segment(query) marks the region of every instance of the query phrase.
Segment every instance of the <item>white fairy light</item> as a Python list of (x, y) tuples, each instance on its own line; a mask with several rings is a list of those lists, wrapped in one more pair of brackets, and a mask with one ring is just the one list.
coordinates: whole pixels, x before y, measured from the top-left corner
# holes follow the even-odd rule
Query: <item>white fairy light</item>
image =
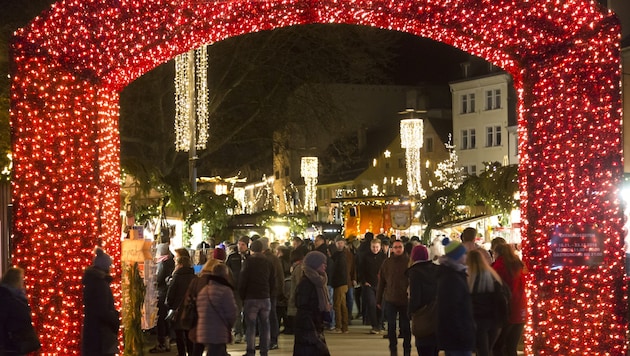
[[(197, 49), (178, 55), (175, 59), (175, 133), (175, 145), (177, 151), (190, 151), (191, 140), (194, 140), (196, 149), (202, 149), (206, 148), (208, 137), (208, 122), (209, 118), (208, 103), (207, 60), (207, 44)], [(190, 117), (193, 111), (196, 117)], [(191, 81), (195, 84), (190, 86)], [(194, 111), (190, 109), (194, 106)], [(194, 133), (195, 137), (191, 137)]]
[(316, 189), (318, 174), (318, 157), (301, 157), (301, 175), (304, 179), (305, 183), (305, 196), (304, 209), (307, 211), (314, 211), (316, 204)]
[(423, 120), (419, 119), (405, 119), (400, 122), (401, 147), (405, 149), (406, 164), (407, 172), (407, 179), (408, 193), (413, 196), (417, 195), (423, 198), (426, 194), (421, 185), (421, 162), (420, 151), (423, 145)]

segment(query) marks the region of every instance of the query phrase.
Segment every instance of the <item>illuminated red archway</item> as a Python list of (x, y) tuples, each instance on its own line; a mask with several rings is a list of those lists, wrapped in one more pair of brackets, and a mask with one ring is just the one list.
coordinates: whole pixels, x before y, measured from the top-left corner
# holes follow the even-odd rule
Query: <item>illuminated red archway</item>
[[(249, 0), (214, 1), (202, 0), (69, 0), (59, 2), (16, 34), (12, 48), (13, 60), (11, 123), (13, 131), (15, 264), (27, 268), (28, 288), (45, 354), (78, 355), (82, 317), (80, 277), (90, 261), (92, 248), (99, 239), (119, 261), (119, 154), (118, 109), (119, 91), (136, 78), (178, 54), (207, 43), (246, 33), (309, 23), (340, 23), (370, 26), (406, 32), (440, 41), (484, 58), (512, 73), (519, 98), (519, 153), (525, 259), (530, 267), (530, 315), (526, 335), (526, 351), (538, 355), (601, 354), (621, 355), (625, 353), (626, 305), (622, 257), (622, 217), (616, 192), (622, 176), (620, 92), (619, 29), (616, 19), (590, 0)], [(595, 225), (603, 232), (604, 262), (598, 267), (569, 267), (550, 269), (548, 245), (551, 226)]]

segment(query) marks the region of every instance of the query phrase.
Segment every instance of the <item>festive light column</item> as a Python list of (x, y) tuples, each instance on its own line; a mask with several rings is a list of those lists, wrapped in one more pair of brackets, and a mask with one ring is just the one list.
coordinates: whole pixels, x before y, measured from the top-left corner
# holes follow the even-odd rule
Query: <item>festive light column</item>
[(208, 94), (207, 71), (207, 45), (203, 45), (197, 49), (186, 52), (175, 57), (175, 106), (176, 110), (175, 121), (175, 141), (176, 151), (189, 151), (189, 177), (193, 192), (197, 191), (196, 173), (197, 149), (205, 149), (208, 138)]
[(425, 198), (426, 194), (421, 185), (421, 162), (420, 151), (423, 145), (423, 119), (405, 119), (400, 121), (400, 127), (401, 147), (405, 149), (408, 192), (410, 196), (417, 196), (421, 198)]
[(305, 200), (304, 207), (305, 211), (312, 212), (315, 210), (316, 202), (316, 189), (318, 174), (318, 157), (301, 157), (301, 175), (304, 179), (305, 183)]

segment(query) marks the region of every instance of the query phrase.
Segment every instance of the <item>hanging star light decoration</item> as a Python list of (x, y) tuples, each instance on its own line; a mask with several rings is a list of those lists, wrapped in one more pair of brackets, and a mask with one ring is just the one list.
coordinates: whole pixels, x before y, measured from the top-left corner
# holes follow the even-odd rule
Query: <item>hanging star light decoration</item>
[[(119, 177), (120, 173), (119, 94), (124, 87), (143, 74), (178, 55), (208, 43), (253, 32), (312, 23), (335, 23), (378, 27), (436, 40), (487, 60), (512, 74), (517, 95), (523, 249), (524, 260), (528, 266), (525, 353), (531, 355), (626, 355), (627, 296), (622, 245), (623, 217), (617, 192), (622, 175), (619, 20), (591, 0), (398, 0), (297, 0), (169, 1), (165, 0), (107, 1), (64, 0), (54, 3), (49, 10), (15, 33), (11, 48), (11, 112), (13, 165), (13, 263), (26, 269), (27, 294), (33, 302), (33, 319), (43, 345), (41, 355), (79, 355), (82, 318), (81, 273), (91, 263), (93, 246), (101, 243), (116, 262), (120, 261)], [(549, 227), (570, 224), (597, 225), (603, 236), (604, 261), (600, 266), (549, 268)], [(120, 264), (113, 265), (115, 298), (120, 307)]]

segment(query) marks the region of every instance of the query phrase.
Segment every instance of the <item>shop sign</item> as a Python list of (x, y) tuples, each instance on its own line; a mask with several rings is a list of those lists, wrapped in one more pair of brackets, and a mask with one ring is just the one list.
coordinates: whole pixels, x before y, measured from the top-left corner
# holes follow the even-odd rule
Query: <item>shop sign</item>
[(604, 251), (603, 241), (604, 237), (600, 230), (594, 226), (589, 226), (567, 225), (565, 226), (556, 226), (551, 228), (550, 248), (551, 252), (551, 263), (552, 267), (600, 266), (603, 263)]
[(122, 245), (121, 260), (124, 262), (143, 262), (146, 260), (151, 260), (152, 256), (150, 252), (152, 242), (148, 240), (142, 240), (136, 239), (134, 240), (128, 239), (122, 241)]
[(404, 230), (408, 229), (411, 225), (412, 220), (411, 211), (411, 205), (390, 205), (389, 210), (390, 210), (391, 228), (398, 230)]

